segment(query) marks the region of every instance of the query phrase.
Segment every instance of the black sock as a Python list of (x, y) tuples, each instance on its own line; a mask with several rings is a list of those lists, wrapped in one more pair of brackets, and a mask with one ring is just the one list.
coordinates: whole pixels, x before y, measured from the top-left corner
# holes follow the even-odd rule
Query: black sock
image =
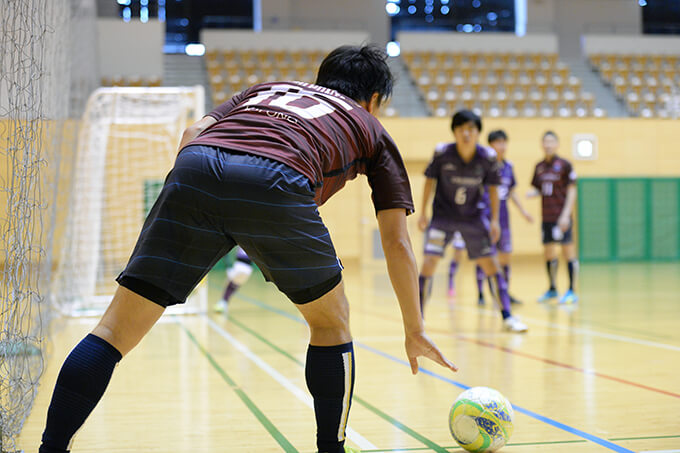
[(308, 388), (314, 400), (314, 407), (317, 425), (317, 448), (320, 453), (344, 453), (345, 432), (352, 396), (355, 372), (354, 363), (353, 342), (335, 346), (309, 346), (307, 356), (305, 375)]
[(431, 293), (432, 285), (432, 277), (427, 277), (420, 275), (419, 278), (419, 293), (420, 301), (421, 315), (425, 314), (424, 313), (424, 306)]
[(575, 259), (568, 262), (569, 287), (569, 289), (573, 291), (574, 289), (574, 283), (575, 279), (577, 276), (579, 268), (579, 264), (578, 260)]
[(48, 411), (46, 427), (42, 437), (42, 443), (38, 453), (61, 453), (68, 452), (73, 437), (83, 424), (102, 396), (109, 382), (114, 369), (122, 357), (119, 351), (106, 341), (90, 333), (73, 349), (65, 361), (59, 374)]
[(550, 284), (550, 290), (555, 292), (556, 288), (555, 280), (558, 266), (558, 259), (554, 259), (546, 262), (546, 266), (549, 278)]

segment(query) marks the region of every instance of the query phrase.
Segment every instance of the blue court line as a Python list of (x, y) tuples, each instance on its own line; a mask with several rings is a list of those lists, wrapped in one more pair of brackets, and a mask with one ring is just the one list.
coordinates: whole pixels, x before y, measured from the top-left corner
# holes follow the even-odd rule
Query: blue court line
[[(636, 453), (633, 451), (601, 438), (572, 427), (519, 406), (513, 405), (514, 410), (544, 423), (602, 446), (610, 450), (620, 453)], [(296, 322), (307, 325), (304, 320), (283, 310), (272, 307), (258, 300), (239, 293), (236, 296), (249, 303), (283, 316)], [(409, 363), (401, 359), (362, 343), (355, 341), (354, 343), (360, 347), (397, 363), (410, 367)], [(429, 376), (463, 389), (469, 389), (470, 387), (466, 385), (429, 370), (419, 367), (419, 371)]]

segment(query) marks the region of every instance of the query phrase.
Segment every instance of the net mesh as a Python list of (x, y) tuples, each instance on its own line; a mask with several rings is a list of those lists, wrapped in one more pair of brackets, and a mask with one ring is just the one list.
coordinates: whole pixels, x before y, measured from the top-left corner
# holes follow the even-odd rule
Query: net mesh
[[(75, 161), (72, 196), (64, 242), (52, 293), (57, 297), (56, 302), (63, 312), (81, 315), (99, 313), (105, 309), (116, 287), (115, 278), (123, 269), (134, 246), (146, 216), (157, 196), (176, 156), (178, 141), (184, 129), (202, 116), (204, 99), (203, 87), (190, 88), (167, 87), (149, 88), (99, 88), (90, 98), (80, 127), (77, 154)], [(205, 300), (183, 306), (186, 311), (204, 311)]]
[(2, 277), (0, 288), (0, 452), (16, 451), (18, 436), (32, 406), (44, 364), (45, 339), (46, 329), (53, 313), (46, 299), (52, 275), (53, 259), (58, 233), (66, 217), (57, 208), (61, 191), (70, 177), (69, 158), (74, 152), (76, 123), (68, 118), (81, 115), (83, 102), (99, 80), (91, 60), (96, 48), (94, 0), (4, 0), (0, 9), (0, 253)]

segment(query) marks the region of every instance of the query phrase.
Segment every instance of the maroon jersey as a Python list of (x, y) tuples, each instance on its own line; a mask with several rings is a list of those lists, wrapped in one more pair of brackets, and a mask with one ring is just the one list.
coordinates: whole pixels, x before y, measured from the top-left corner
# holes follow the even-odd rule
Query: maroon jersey
[(305, 175), (315, 185), (317, 205), (321, 204), (359, 174), (365, 174), (372, 189), (372, 198), (376, 211), (393, 208), (405, 208), (410, 215), (414, 209), (408, 176), (396, 145), (377, 119), (355, 101), (328, 88), (301, 82), (273, 82), (256, 85), (235, 96), (208, 114), (218, 121), (187, 145), (202, 144), (265, 157), (285, 164)]
[(565, 204), (568, 186), (576, 182), (577, 177), (570, 162), (559, 157), (555, 157), (550, 162), (543, 160), (537, 164), (535, 170), (531, 185), (540, 191), (542, 195), (542, 214), (543, 222), (557, 222)]

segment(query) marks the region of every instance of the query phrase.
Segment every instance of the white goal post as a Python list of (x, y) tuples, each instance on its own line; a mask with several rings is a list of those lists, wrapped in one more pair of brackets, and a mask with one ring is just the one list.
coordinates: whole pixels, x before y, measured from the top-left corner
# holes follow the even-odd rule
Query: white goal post
[[(172, 167), (182, 133), (185, 128), (202, 117), (204, 113), (204, 89), (200, 86), (190, 87), (124, 87), (100, 88), (91, 95), (79, 126), (77, 150), (73, 159), (73, 177), (67, 209), (68, 214), (52, 292), (56, 304), (62, 312), (74, 315), (88, 315), (100, 313), (106, 308), (117, 285), (115, 279), (125, 266), (140, 232), (146, 215), (157, 197), (166, 175)], [(175, 313), (204, 312), (207, 308), (207, 287), (203, 281), (194, 292), (185, 305), (168, 310)]]

